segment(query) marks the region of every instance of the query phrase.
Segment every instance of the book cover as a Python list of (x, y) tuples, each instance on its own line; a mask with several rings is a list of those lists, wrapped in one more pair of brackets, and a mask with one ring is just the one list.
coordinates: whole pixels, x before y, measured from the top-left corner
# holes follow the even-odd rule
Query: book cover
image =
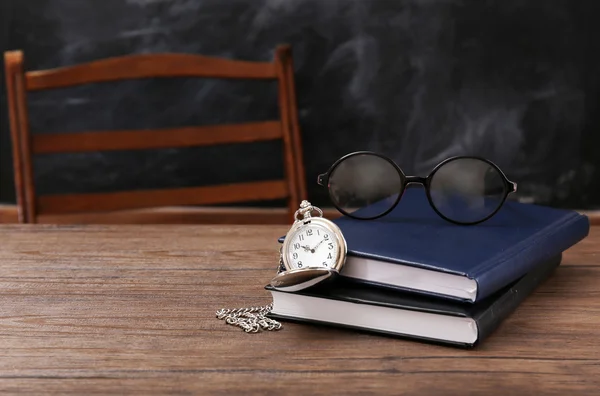
[(497, 327), (542, 283), (552, 274), (561, 261), (561, 254), (539, 263), (530, 273), (476, 304), (468, 304), (422, 295), (385, 289), (347, 279), (339, 278), (334, 282), (293, 293), (279, 291), (269, 286), (264, 287), (273, 294), (273, 309), (269, 316), (277, 319), (311, 323), (348, 328), (443, 344), (467, 347), (474, 347), (492, 334)]
[(333, 220), (342, 230), (348, 246), (348, 256), (341, 275), (368, 283), (469, 302), (480, 301), (527, 273), (538, 263), (561, 253), (587, 236), (589, 229), (589, 218), (577, 212), (508, 200), (495, 216), (480, 224), (463, 226), (448, 222), (438, 216), (429, 205), (424, 190), (411, 188), (406, 191), (396, 208), (386, 216), (375, 220), (360, 220), (344, 217)]

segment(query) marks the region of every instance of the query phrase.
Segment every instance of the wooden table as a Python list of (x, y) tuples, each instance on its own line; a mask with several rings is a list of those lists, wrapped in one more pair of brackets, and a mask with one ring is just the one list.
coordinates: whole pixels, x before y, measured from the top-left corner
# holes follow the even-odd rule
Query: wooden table
[(0, 226), (1, 335), (0, 340), (0, 391), (20, 393), (103, 393), (304, 394), (363, 394), (376, 393), (430, 395), (501, 394), (598, 394), (600, 390), (600, 229), (593, 229), (590, 236), (565, 254), (560, 270), (520, 307), (491, 337), (476, 350), (465, 350), (338, 329), (289, 323), (279, 332), (247, 334), (214, 318), (216, 309), (269, 303), (270, 295), (262, 287), (274, 275), (278, 253), (276, 238), (286, 232), (286, 226), (221, 227), (209, 226), (29, 226)]

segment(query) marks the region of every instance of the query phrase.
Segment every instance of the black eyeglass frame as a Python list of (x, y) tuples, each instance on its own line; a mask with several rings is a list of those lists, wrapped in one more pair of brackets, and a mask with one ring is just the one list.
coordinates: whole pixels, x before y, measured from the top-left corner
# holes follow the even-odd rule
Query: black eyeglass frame
[[(487, 220), (494, 216), (501, 208), (504, 204), (509, 194), (513, 193), (517, 191), (517, 183), (510, 181), (504, 173), (496, 164), (489, 160), (478, 156), (455, 156), (447, 158), (434, 167), (434, 168), (426, 177), (414, 176), (406, 176), (400, 167), (391, 159), (385, 155), (369, 151), (357, 151), (345, 155), (335, 161), (325, 173), (317, 175), (317, 184), (322, 186), (327, 187), (330, 199), (338, 211), (347, 216), (355, 219), (364, 220), (373, 220), (384, 216), (391, 212), (399, 203), (406, 189), (409, 184), (421, 184), (425, 189), (426, 195), (430, 205), (437, 214), (444, 219), (452, 223), (460, 225), (473, 225), (478, 224)], [(502, 179), (504, 184), (504, 193), (500, 203), (496, 209), (484, 218), (471, 222), (460, 222), (447, 217), (438, 210), (433, 202), (430, 192), (431, 181), (438, 170), (448, 163), (459, 159), (473, 159), (483, 161), (492, 167), (498, 172)], [(369, 155), (373, 155), (385, 160), (395, 168), (401, 179), (402, 184), (397, 198), (393, 205), (388, 209), (380, 214), (370, 217), (358, 217), (353, 215), (337, 205), (335, 199), (333, 199), (329, 185), (329, 177), (335, 170), (339, 164), (351, 157), (364, 154)]]

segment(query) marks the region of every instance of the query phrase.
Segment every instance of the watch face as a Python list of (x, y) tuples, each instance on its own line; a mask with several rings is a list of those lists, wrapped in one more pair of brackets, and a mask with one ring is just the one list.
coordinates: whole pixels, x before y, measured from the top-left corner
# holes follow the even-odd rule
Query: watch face
[(339, 247), (337, 238), (330, 229), (314, 222), (301, 227), (295, 230), (292, 234), (288, 236), (289, 240), (286, 253), (288, 263), (292, 269), (299, 268), (315, 267), (326, 268), (335, 268), (338, 257)]

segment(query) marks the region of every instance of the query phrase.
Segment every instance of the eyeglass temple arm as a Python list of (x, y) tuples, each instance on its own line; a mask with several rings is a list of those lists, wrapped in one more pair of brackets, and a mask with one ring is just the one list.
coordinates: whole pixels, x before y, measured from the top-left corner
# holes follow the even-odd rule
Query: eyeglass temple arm
[(317, 177), (317, 184), (323, 186), (327, 185), (327, 174), (325, 173), (323, 174), (319, 174)]
[[(323, 186), (327, 186), (328, 176), (326, 173), (322, 173), (324, 174), (319, 174), (317, 177), (317, 184)], [(412, 177), (407, 177), (407, 182), (411, 182), (424, 183), (425, 178), (410, 176)], [(509, 184), (511, 188), (511, 192), (516, 192), (517, 190), (517, 184), (516, 182), (508, 181)]]

